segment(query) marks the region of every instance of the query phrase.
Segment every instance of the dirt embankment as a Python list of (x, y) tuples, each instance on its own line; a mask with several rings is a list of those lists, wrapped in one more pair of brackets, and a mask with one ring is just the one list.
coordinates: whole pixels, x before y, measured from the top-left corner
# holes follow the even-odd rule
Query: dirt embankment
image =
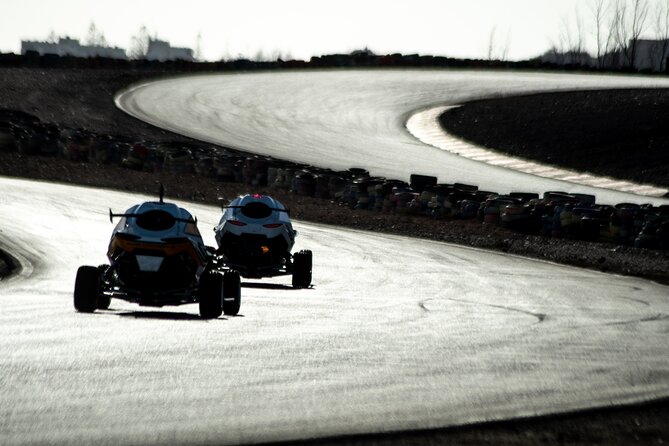
[(442, 126), (448, 131), (474, 143), (517, 157), (537, 160), (544, 163), (616, 178), (669, 187), (669, 126), (666, 121), (669, 116), (669, 89), (631, 89), (538, 94), (506, 98), (475, 101), (445, 112), (440, 119)]

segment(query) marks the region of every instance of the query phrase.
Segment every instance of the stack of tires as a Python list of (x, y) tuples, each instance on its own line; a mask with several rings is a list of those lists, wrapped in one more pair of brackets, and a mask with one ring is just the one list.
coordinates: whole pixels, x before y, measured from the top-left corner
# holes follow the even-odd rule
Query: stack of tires
[(65, 133), (65, 141), (63, 149), (63, 153), (65, 158), (71, 161), (80, 162), (85, 162), (89, 160), (89, 155), (94, 139), (92, 134), (83, 130), (70, 130)]
[(420, 193), (430, 187), (436, 186), (437, 182), (437, 177), (433, 176), (422, 175), (416, 174), (411, 174), (409, 184), (412, 189), (417, 192)]
[(133, 144), (128, 152), (127, 157), (122, 160), (122, 166), (134, 170), (143, 170), (144, 162), (148, 155), (148, 148), (144, 144), (140, 143)]
[(346, 181), (344, 177), (336, 174), (328, 176), (328, 195), (333, 199), (337, 200), (341, 200), (344, 190), (346, 186)]
[(233, 182), (235, 179), (234, 168), (235, 170), (235, 158), (226, 154), (221, 154), (214, 158), (213, 166), (215, 171), (215, 177), (218, 181), (227, 182)]
[(180, 149), (166, 151), (163, 163), (163, 171), (169, 173), (178, 175), (183, 174), (190, 174), (194, 172), (194, 165), (192, 153), (189, 149), (184, 148)]
[(199, 176), (205, 178), (211, 178), (215, 176), (214, 161), (213, 157), (205, 156), (201, 156), (196, 159), (195, 168), (195, 173)]
[(314, 175), (308, 170), (305, 169), (295, 174), (293, 182), (293, 190), (297, 195), (310, 197), (314, 197), (315, 187), (316, 181)]

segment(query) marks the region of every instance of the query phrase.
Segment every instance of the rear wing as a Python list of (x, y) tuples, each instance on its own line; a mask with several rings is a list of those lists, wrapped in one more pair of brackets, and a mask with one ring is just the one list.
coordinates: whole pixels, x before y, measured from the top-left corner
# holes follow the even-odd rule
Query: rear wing
[[(221, 204), (221, 208), (222, 210), (229, 209), (241, 209), (245, 207), (246, 206), (232, 205), (227, 205), (223, 204), (226, 200), (223, 198), (218, 197), (218, 199)], [(284, 212), (289, 215), (290, 215), (290, 210), (285, 208), (272, 208), (268, 206), (268, 208), (272, 211)]]
[[(138, 218), (144, 214), (130, 213), (113, 213), (110, 207), (109, 212), (109, 219), (113, 224), (113, 218), (117, 217), (120, 218)], [(197, 218), (186, 218), (188, 219), (175, 217), (171, 217), (177, 222), (190, 223), (197, 224)]]
[[(109, 212), (109, 219), (112, 224), (114, 217), (127, 218), (137, 218), (145, 214), (127, 213), (113, 213), (110, 207)], [(175, 222), (192, 223), (197, 225), (197, 218), (189, 218), (187, 219), (175, 217), (170, 215), (173, 218)], [(159, 183), (159, 203), (164, 205), (164, 199), (165, 189), (162, 183)]]
[[(272, 211), (284, 212), (288, 214), (290, 214), (290, 210), (286, 209), (276, 208), (268, 208)], [(222, 209), (240, 209), (244, 208), (244, 206), (240, 206), (234, 205), (236, 206), (221, 206)]]

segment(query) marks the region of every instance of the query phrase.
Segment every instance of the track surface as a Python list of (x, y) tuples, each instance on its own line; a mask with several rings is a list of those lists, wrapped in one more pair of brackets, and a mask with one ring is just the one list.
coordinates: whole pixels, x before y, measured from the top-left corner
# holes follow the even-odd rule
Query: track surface
[[(288, 278), (244, 284), (241, 317), (199, 321), (196, 305), (160, 309), (142, 308), (113, 299), (111, 310), (81, 315), (72, 310), (72, 288), (77, 265), (101, 263), (112, 227), (107, 218), (107, 206), (120, 211), (142, 198), (121, 193), (0, 178), (0, 242), (23, 260), (23, 275), (1, 283), (0, 340), (0, 440), (1, 444), (56, 443), (160, 444), (194, 442), (239, 443), (435, 427), (641, 400), (669, 394), (668, 288), (651, 283), (426, 241), (356, 232), (311, 225), (296, 225), (300, 232), (298, 248), (312, 248), (315, 254), (314, 289), (291, 290)], [(219, 217), (218, 209), (190, 204), (209, 243), (213, 243), (210, 230)]]
[(605, 88), (669, 86), (669, 79), (657, 77), (587, 75), (569, 75), (548, 73), (440, 70), (340, 70), (255, 73), (251, 74), (189, 76), (170, 80), (136, 85), (117, 97), (117, 105), (132, 115), (161, 127), (196, 138), (253, 152), (330, 168), (366, 167), (375, 175), (408, 180), (410, 173), (436, 175), (442, 183), (459, 182), (478, 184), (482, 189), (500, 192), (561, 190), (595, 194), (601, 203), (640, 202), (669, 203), (669, 201), (537, 177), (476, 161), (421, 143), (406, 130), (405, 125), (411, 113), (438, 105), (454, 105), (476, 98), (544, 91)]
[[(22, 274), (0, 284), (0, 444), (105, 444), (240, 443), (437, 427), (629, 402), (669, 395), (669, 300), (669, 288), (652, 283), (433, 242), (300, 224), (297, 249), (312, 248), (315, 260), (313, 290), (291, 290), (288, 278), (245, 283), (241, 317), (199, 321), (196, 305), (158, 309), (142, 308), (114, 300), (110, 311), (78, 315), (72, 308), (72, 289), (77, 265), (102, 263), (112, 228), (106, 209), (123, 210), (146, 197), (108, 191), (0, 178), (0, 244), (23, 262)], [(198, 218), (207, 243), (214, 244), (211, 229), (220, 215), (216, 208), (185, 204)], [(405, 134), (395, 128), (388, 138)]]

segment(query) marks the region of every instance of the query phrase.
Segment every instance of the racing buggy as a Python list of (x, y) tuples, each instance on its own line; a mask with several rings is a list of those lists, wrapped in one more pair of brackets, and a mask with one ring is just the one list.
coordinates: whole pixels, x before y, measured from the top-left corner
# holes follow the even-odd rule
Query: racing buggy
[(74, 308), (80, 312), (92, 312), (97, 309), (108, 309), (112, 298), (117, 298), (144, 306), (161, 307), (167, 305), (198, 303), (200, 316), (207, 319), (219, 317), (223, 313), (234, 316), (239, 312), (241, 300), (240, 274), (232, 270), (219, 270), (212, 268), (213, 248), (206, 247), (197, 226), (197, 222), (188, 211), (172, 203), (166, 203), (163, 199), (164, 190), (161, 185), (159, 201), (137, 204), (121, 214), (113, 214), (110, 208), (110, 222), (115, 218), (120, 218), (112, 233), (107, 254), (109, 265), (93, 266), (81, 266), (77, 271), (74, 293)]
[(218, 224), (214, 229), (218, 247), (213, 261), (217, 268), (228, 268), (246, 278), (259, 278), (292, 275), (292, 287), (297, 288), (309, 288), (312, 280), (312, 251), (304, 250), (291, 254), (297, 232), (293, 229), (288, 210), (277, 200), (267, 195), (254, 194), (241, 196), (222, 206), (223, 214)]

